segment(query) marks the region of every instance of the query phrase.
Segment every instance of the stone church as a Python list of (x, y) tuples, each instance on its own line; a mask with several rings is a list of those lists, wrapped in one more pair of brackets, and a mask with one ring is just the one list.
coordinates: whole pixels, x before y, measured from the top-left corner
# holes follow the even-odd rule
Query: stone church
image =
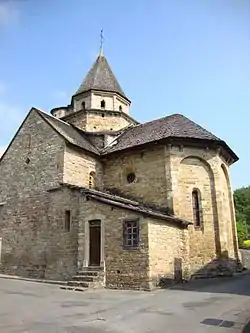
[(141, 124), (130, 115), (130, 100), (121, 88), (104, 55), (100, 53), (78, 90), (73, 94), (70, 104), (52, 109), (50, 114), (34, 107), (29, 112), (0, 160), (0, 269), (2, 273), (62, 281), (69, 281), (68, 286), (104, 286), (108, 288), (152, 289), (164, 281), (187, 279), (194, 274), (198, 274), (212, 263), (218, 262), (226, 252), (228, 260), (239, 260), (234, 209), (229, 167), (239, 159), (225, 142), (183, 115), (175, 114)]

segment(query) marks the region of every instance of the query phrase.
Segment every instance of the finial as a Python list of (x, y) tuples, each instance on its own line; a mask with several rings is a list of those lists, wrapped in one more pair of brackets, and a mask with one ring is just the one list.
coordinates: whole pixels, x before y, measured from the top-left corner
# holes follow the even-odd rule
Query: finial
[(103, 54), (103, 46), (104, 40), (103, 33), (103, 29), (101, 29), (100, 38), (100, 50), (99, 55), (102, 56)]

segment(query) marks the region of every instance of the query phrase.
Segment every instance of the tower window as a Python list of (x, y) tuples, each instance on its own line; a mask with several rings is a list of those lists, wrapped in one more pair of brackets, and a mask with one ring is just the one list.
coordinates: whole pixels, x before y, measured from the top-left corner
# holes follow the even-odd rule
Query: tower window
[(105, 101), (103, 99), (101, 102), (101, 108), (103, 108), (104, 110), (105, 106)]
[(119, 111), (122, 111), (122, 106), (120, 104), (119, 109)]
[(82, 109), (85, 110), (86, 106), (85, 101), (83, 101), (82, 104)]
[(194, 225), (196, 228), (200, 228), (202, 225), (202, 215), (201, 198), (200, 192), (198, 189), (194, 189), (192, 192), (192, 198), (193, 216)]

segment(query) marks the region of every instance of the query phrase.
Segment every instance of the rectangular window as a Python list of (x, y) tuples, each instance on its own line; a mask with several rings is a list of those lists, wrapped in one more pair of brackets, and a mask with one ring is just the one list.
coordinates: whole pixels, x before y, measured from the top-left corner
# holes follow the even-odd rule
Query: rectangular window
[(135, 220), (128, 220), (124, 221), (123, 228), (123, 232), (124, 248), (137, 248), (139, 245), (139, 220), (137, 219)]
[(65, 213), (65, 230), (68, 232), (70, 232), (71, 228), (71, 212), (70, 210), (66, 210)]

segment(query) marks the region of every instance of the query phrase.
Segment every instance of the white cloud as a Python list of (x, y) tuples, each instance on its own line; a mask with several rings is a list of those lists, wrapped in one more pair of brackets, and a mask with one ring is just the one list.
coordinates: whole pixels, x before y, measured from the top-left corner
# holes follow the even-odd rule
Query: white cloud
[(6, 26), (17, 22), (19, 16), (19, 12), (17, 7), (15, 1), (11, 0), (4, 0), (0, 1), (0, 26)]

